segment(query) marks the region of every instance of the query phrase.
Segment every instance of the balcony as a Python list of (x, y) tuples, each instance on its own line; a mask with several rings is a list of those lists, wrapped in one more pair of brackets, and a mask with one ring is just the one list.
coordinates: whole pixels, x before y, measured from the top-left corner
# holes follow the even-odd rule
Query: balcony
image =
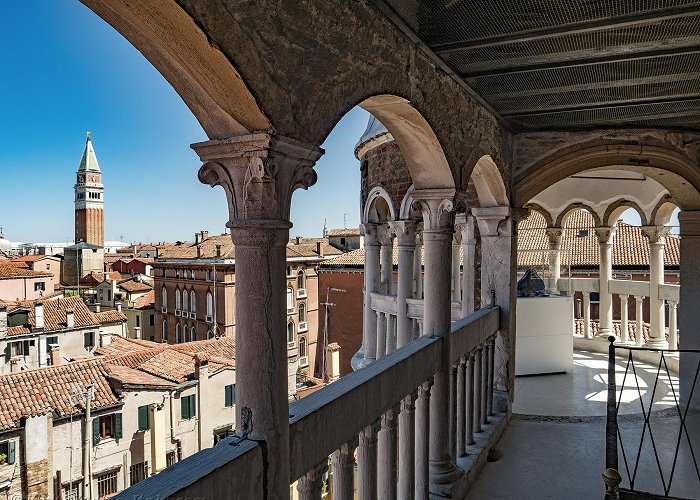
[(308, 322), (304, 321), (300, 321), (298, 324), (298, 332), (300, 333), (308, 331)]
[(298, 288), (296, 292), (296, 298), (299, 299), (303, 299), (307, 298), (307, 290), (304, 288)]

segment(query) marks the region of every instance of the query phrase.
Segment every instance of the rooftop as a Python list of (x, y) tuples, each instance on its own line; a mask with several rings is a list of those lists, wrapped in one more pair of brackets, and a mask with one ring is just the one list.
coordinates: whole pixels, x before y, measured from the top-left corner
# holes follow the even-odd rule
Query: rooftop
[(17, 267), (12, 264), (2, 260), (0, 263), (0, 279), (30, 278), (48, 277), (52, 277), (53, 273), (35, 271), (21, 267)]

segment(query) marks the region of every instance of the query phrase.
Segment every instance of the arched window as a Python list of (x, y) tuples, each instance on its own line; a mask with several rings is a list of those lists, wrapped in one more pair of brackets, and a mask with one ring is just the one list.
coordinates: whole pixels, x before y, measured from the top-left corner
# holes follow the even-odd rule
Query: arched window
[(287, 291), (287, 309), (289, 310), (293, 310), (294, 308), (294, 293), (292, 288), (288, 286)]
[(196, 299), (195, 292), (193, 289), (190, 294), (190, 312), (192, 313), (196, 313)]
[(162, 329), (162, 338), (163, 342), (168, 342), (168, 327), (167, 320), (163, 320)]
[(298, 271), (297, 280), (297, 288), (300, 289), (305, 289), (305, 274), (303, 270)]
[(289, 344), (293, 344), (295, 342), (294, 333), (295, 335), (294, 327), (294, 323), (290, 322), (289, 324), (288, 322), (287, 333), (287, 340)]
[(298, 306), (298, 318), (299, 322), (304, 322), (306, 321), (306, 317), (305, 312), (306, 314), (305, 308), (305, 304), (301, 302)]
[(206, 304), (207, 316), (213, 316), (213, 297), (211, 293), (212, 292), (207, 292), (206, 300)]
[(213, 333), (211, 330), (207, 332), (207, 337), (208, 339), (212, 339), (213, 337)]
[(305, 357), (307, 356), (306, 351), (306, 341), (305, 337), (301, 336), (299, 338), (299, 357)]
[(181, 293), (179, 289), (176, 289), (175, 294), (175, 309), (177, 310), (181, 310)]
[(176, 327), (176, 343), (181, 343), (182, 339), (181, 327), (180, 324), (177, 324)]
[(162, 289), (162, 306), (163, 308), (167, 308), (168, 307), (167, 298), (167, 290), (164, 286)]
[(188, 327), (185, 325), (183, 325), (182, 330), (182, 341), (184, 342), (188, 342)]
[(183, 311), (187, 311), (189, 306), (189, 296), (187, 290), (184, 290), (183, 293), (183, 297), (182, 302), (183, 308), (182, 306)]
[(191, 332), (190, 341), (196, 341), (197, 339), (196, 329), (194, 326), (191, 328)]

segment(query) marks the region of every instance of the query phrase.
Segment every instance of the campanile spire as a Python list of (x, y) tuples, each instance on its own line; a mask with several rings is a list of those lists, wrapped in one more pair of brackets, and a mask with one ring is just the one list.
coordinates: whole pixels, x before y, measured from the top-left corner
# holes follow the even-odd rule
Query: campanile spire
[(104, 196), (104, 187), (101, 181), (101, 172), (91, 140), (91, 134), (87, 131), (87, 137), (82, 155), (76, 174), (76, 183), (74, 187), (75, 195), (75, 243), (88, 243), (100, 246), (104, 246), (104, 218), (103, 214)]

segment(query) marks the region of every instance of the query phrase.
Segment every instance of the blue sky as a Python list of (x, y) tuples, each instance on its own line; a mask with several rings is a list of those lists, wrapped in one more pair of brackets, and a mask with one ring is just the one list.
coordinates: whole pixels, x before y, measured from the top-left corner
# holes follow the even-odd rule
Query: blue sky
[[(0, 85), (0, 173), (0, 224), (11, 241), (66, 241), (73, 238), (73, 183), (87, 131), (91, 131), (106, 190), (105, 235), (107, 240), (154, 241), (191, 239), (196, 231), (223, 232), (228, 217), (224, 190), (201, 185), (196, 176), (200, 164), (189, 144), (206, 139), (205, 133), (178, 95), (142, 55), (112, 28), (76, 0), (32, 0), (28, 2), (1, 2), (0, 7), (0, 46), (4, 48)], [(357, 107), (345, 116), (323, 145), (327, 154), (317, 163), (318, 183), (307, 191), (296, 191), (292, 207), (293, 235), (321, 235), (325, 217), (330, 227), (342, 227), (346, 213), (348, 226), (359, 224), (359, 163), (353, 156), (353, 147), (366, 126), (368, 114)]]

